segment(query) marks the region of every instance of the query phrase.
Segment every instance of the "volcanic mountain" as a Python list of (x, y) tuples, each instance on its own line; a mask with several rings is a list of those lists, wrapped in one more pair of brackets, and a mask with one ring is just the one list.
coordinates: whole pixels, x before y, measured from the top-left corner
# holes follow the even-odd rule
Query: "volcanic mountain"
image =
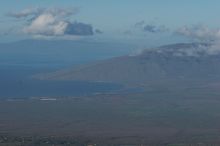
[(89, 64), (76, 67), (76, 68), (62, 70), (46, 74), (43, 74), (35, 76), (39, 79), (56, 80), (79, 80), (84, 81), (107, 82), (111, 82), (129, 84), (135, 84), (156, 83), (166, 81), (182, 81), (180, 80), (189, 81), (201, 81), (220, 80), (220, 55), (215, 47), (212, 46), (212, 44), (202, 43), (182, 43), (180, 44), (175, 44), (163, 46), (155, 48), (149, 49), (144, 50), (141, 54), (129, 56), (123, 56), (110, 59)]

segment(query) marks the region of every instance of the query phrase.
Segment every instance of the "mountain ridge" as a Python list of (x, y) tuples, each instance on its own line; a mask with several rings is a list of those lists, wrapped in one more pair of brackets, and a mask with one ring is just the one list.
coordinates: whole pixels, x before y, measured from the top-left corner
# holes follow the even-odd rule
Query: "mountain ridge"
[[(211, 44), (201, 43), (185, 43), (180, 44), (176, 44), (163, 46), (157, 48), (149, 49), (144, 50), (142, 53), (135, 56), (123, 56), (110, 59), (78, 67), (71, 69), (62, 70), (46, 74), (37, 75), (34, 77), (43, 80), (78, 80), (100, 82), (113, 82), (127, 84), (138, 84), (153, 83), (163, 81), (167, 81), (194, 80), (214, 80), (220, 79), (220, 55), (217, 53), (210, 54), (205, 48), (208, 50), (211, 46)], [(189, 53), (192, 48), (194, 51)]]

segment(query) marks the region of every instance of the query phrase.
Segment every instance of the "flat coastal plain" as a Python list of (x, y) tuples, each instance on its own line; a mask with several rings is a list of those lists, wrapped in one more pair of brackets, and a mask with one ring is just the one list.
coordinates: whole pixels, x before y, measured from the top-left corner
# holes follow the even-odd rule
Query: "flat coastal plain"
[(219, 143), (220, 135), (220, 97), (217, 89), (192, 89), (185, 89), (185, 91), (171, 92), (163, 90), (159, 91), (148, 91), (137, 94), (118, 94), (113, 95), (103, 94), (86, 97), (80, 97), (58, 98), (55, 100), (40, 100), (36, 99), (14, 100), (4, 100), (0, 101), (0, 134), (10, 136), (31, 136), (60, 137), (83, 138), (94, 143), (121, 144), (149, 144), (192, 143)]

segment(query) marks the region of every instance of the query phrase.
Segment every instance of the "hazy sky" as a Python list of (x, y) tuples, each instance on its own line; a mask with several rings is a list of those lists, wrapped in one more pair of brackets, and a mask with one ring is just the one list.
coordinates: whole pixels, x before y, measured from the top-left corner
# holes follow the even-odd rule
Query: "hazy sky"
[[(88, 37), (94, 39), (106, 38), (117, 39), (133, 39), (146, 40), (151, 38), (158, 39), (163, 39), (167, 38), (166, 34), (173, 34), (173, 31), (184, 26), (199, 25), (217, 29), (220, 24), (220, 0), (1, 0), (0, 10), (1, 18), (0, 22), (1, 40), (3, 41), (7, 41), (19, 39), (38, 37), (52, 37), (56, 36), (58, 39), (66, 35), (76, 38), (80, 35), (80, 37)], [(65, 13), (65, 18), (59, 18), (63, 16), (56, 13), (49, 11), (54, 17), (45, 25), (38, 22), (33, 22), (39, 17), (49, 12), (45, 9), (54, 9), (52, 8), (61, 9), (73, 9), (78, 12), (75, 12), (70, 15)], [(19, 18), (17, 16), (21, 13), (31, 9), (36, 9), (38, 8), (44, 8), (44, 10), (38, 11), (38, 13)], [(90, 25), (94, 32), (90, 34), (88, 25)], [(40, 26), (46, 27), (43, 29), (38, 27)], [(55, 30), (58, 26), (60, 30)], [(40, 24), (36, 28), (36, 24)], [(51, 32), (47, 30), (51, 28)]]

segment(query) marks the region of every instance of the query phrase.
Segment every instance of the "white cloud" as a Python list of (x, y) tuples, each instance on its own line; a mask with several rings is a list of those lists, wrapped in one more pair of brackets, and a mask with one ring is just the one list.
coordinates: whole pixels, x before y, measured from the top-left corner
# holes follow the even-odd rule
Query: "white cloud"
[(22, 10), (19, 12), (11, 12), (7, 14), (8, 16), (18, 18), (27, 18), (25, 17), (36, 15), (44, 10), (43, 8), (38, 8), (34, 7), (36, 8), (30, 7), (32, 8), (27, 8)]
[(202, 25), (197, 25), (193, 26), (190, 26), (192, 27), (186, 26), (184, 26), (180, 28), (176, 31), (177, 34), (182, 35), (188, 37), (192, 39), (203, 41), (213, 41), (220, 40), (220, 30), (219, 28), (215, 29), (210, 29), (209, 27)]
[(45, 13), (47, 14), (42, 14), (35, 18), (28, 26), (24, 27), (23, 31), (28, 34), (32, 34), (49, 35), (64, 35), (64, 33), (68, 25), (67, 23), (61, 20), (57, 20), (56, 16), (53, 15), (49, 13)]
[(141, 20), (143, 21), (138, 22), (134, 25), (135, 27), (136, 28), (144, 32), (155, 33), (161, 33), (168, 32), (169, 30), (165, 25), (161, 25), (149, 24), (145, 23), (145, 21)]
[(209, 45), (204, 47), (199, 47), (196, 49), (190, 50), (192, 51), (191, 54), (198, 54), (198, 51), (200, 55), (202, 51), (203, 53), (207, 54), (212, 55), (220, 54), (220, 28), (209, 28), (208, 26), (202, 25), (195, 25), (193, 26), (184, 26), (180, 28), (177, 30), (176, 31), (177, 34), (180, 35), (184, 36), (193, 40), (194, 41), (198, 41), (206, 43), (211, 45)]
[(78, 12), (78, 9), (74, 8), (65, 8), (67, 9), (59, 8), (30, 8), (14, 13), (10, 13), (8, 16), (20, 19), (21, 18), (25, 18), (26, 23), (25, 24), (22, 30), (23, 33), (34, 36), (44, 36), (48, 37), (48, 36), (52, 37), (63, 36), (67, 35), (70, 36), (86, 36), (93, 35), (94, 31), (92, 26), (88, 24), (75, 22), (71, 22), (72, 16)]

